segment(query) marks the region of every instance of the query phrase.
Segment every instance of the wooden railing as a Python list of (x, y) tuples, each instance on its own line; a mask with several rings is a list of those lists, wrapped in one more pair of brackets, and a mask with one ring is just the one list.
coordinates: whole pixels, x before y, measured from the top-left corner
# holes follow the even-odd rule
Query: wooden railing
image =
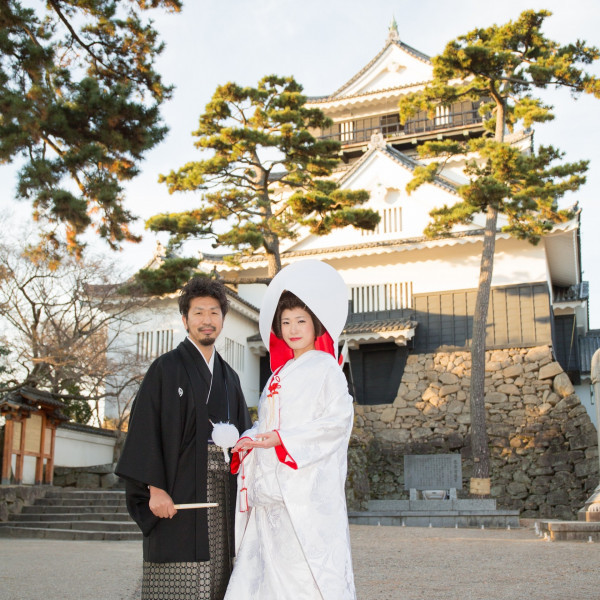
[(447, 130), (482, 123), (482, 118), (478, 112), (478, 103), (468, 103), (468, 108), (439, 107), (436, 115), (433, 119), (429, 118), (426, 112), (422, 111), (402, 125), (397, 113), (339, 122), (334, 124), (331, 128), (323, 130), (320, 139), (331, 139), (339, 141), (344, 145), (368, 142), (374, 133), (379, 132), (387, 139), (407, 137), (426, 132)]

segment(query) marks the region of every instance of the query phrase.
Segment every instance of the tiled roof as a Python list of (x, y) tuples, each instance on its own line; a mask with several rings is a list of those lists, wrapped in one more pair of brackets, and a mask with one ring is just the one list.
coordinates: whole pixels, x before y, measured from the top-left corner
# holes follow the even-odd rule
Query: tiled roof
[[(414, 329), (418, 323), (410, 319), (402, 319), (393, 318), (389, 319), (385, 319), (367, 320), (359, 322), (348, 322), (342, 332), (342, 335), (351, 335), (367, 333), (373, 333), (393, 331), (400, 331)], [(247, 338), (247, 342), (260, 342), (262, 338), (258, 333)]]
[(63, 429), (65, 429), (93, 434), (108, 437), (116, 437), (117, 433), (116, 430), (101, 428), (77, 423), (71, 422), (63, 423), (59, 426)]
[[(342, 246), (326, 247), (303, 250), (282, 252), (281, 257), (284, 259), (290, 257), (298, 257), (351, 251), (360, 249), (381, 248), (397, 246), (409, 246), (415, 244), (424, 243), (442, 239), (459, 239), (480, 236), (484, 234), (484, 229), (474, 229), (460, 232), (455, 232), (435, 238), (429, 238), (425, 236), (387, 240), (373, 241)], [(266, 260), (264, 253), (250, 256), (241, 257), (241, 263), (246, 264), (256, 262), (262, 262)], [(214, 263), (225, 263), (224, 258), (229, 255), (205, 254), (204, 258)], [(502, 236), (501, 230), (498, 230), (497, 236)]]
[(244, 299), (235, 292), (229, 288), (230, 287), (225, 286), (226, 292), (227, 294), (241, 303), (258, 313), (259, 312), (259, 308), (258, 308), (246, 300)]
[(61, 401), (53, 397), (51, 393), (28, 387), (23, 387), (6, 395), (0, 399), (0, 406), (4, 405), (12, 411), (16, 406), (20, 410), (27, 412), (37, 410), (38, 406), (53, 409), (47, 412), (53, 417), (59, 420), (67, 421), (68, 419), (61, 411), (65, 408), (65, 404)]
[(375, 333), (385, 331), (397, 331), (413, 329), (417, 326), (417, 322), (409, 319), (382, 319), (376, 320), (348, 323), (343, 330), (342, 334)]

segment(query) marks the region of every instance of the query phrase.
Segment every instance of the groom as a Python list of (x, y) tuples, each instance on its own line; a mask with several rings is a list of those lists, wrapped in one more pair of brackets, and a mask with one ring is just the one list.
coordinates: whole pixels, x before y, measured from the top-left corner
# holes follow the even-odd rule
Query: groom
[[(179, 308), (188, 336), (177, 348), (161, 356), (152, 363), (141, 385), (132, 408), (127, 438), (115, 473), (125, 479), (128, 510), (143, 532), (143, 573), (142, 598), (167, 598), (219, 600), (223, 597), (231, 571), (233, 550), (233, 518), (235, 503), (235, 479), (230, 475), (222, 451), (211, 442), (212, 423), (229, 422), (244, 432), (251, 424), (238, 376), (216, 351), (214, 345), (222, 329), (228, 306), (225, 288), (221, 283), (204, 277), (195, 277), (184, 286), (179, 296)], [(175, 504), (218, 502), (218, 508), (177, 510)]]

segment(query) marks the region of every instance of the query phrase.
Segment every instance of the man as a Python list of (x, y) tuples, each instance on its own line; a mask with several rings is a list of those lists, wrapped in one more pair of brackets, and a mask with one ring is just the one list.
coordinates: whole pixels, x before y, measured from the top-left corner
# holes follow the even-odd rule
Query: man
[[(222, 452), (210, 440), (213, 424), (226, 421), (244, 432), (251, 424), (238, 376), (213, 348), (229, 306), (224, 287), (220, 282), (197, 276), (187, 283), (180, 293), (179, 308), (188, 336), (176, 349), (163, 355), (152, 363), (143, 381), (133, 404), (127, 438), (115, 473), (125, 479), (128, 510), (143, 532), (143, 570), (142, 599), (222, 600), (230, 574), (233, 551), (233, 519), (235, 507), (235, 480), (230, 474)], [(199, 502), (218, 502), (218, 508), (176, 509), (175, 505)]]

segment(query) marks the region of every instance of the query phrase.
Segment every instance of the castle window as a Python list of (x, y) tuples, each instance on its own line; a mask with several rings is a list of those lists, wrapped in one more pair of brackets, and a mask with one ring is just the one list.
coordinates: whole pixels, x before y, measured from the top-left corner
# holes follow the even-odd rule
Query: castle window
[(223, 357), (226, 361), (236, 372), (244, 372), (244, 351), (245, 349), (243, 345), (232, 339), (225, 337), (223, 349)]
[(353, 312), (358, 313), (373, 312), (411, 308), (412, 304), (413, 286), (413, 282), (395, 282), (389, 283), (367, 285), (351, 286), (351, 295)]
[(173, 349), (174, 331), (170, 329), (168, 330), (146, 331), (137, 333), (137, 347), (136, 352), (138, 360), (153, 359)]
[(369, 230), (361, 230), (361, 236), (367, 236), (381, 234), (398, 233), (402, 231), (402, 211), (401, 207), (392, 207), (390, 208), (385, 208), (380, 210), (381, 220), (375, 229), (371, 231)]

